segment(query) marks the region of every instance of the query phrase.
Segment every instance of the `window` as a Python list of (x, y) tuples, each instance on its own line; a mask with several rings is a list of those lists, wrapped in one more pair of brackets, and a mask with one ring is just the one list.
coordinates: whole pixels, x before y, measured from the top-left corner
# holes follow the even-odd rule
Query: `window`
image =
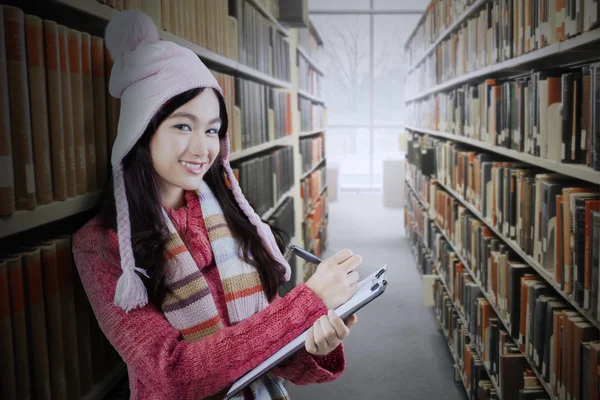
[[(403, 157), (400, 147), (400, 139), (403, 132), (404, 90), (404, 75), (409, 66), (403, 59), (404, 43), (420, 19), (424, 9), (414, 10), (414, 4), (407, 1), (375, 0), (311, 1), (311, 19), (324, 42), (324, 59), (320, 66), (325, 73), (324, 96), (327, 108), (326, 153), (328, 165), (337, 165), (340, 169), (340, 188), (355, 190), (380, 190), (382, 186), (383, 160)], [(386, 11), (378, 14), (378, 9)]]

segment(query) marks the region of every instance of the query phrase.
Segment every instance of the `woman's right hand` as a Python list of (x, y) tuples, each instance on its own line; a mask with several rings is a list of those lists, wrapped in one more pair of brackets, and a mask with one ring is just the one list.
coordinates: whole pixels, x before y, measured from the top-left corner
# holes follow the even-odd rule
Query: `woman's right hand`
[(358, 255), (354, 255), (350, 249), (345, 249), (340, 251), (333, 256), (324, 260), (317, 266), (317, 270), (305, 284), (316, 293), (321, 299), (328, 309), (334, 309), (344, 303), (352, 297), (357, 290), (357, 283), (359, 280), (359, 274), (355, 269), (362, 263), (362, 258)]

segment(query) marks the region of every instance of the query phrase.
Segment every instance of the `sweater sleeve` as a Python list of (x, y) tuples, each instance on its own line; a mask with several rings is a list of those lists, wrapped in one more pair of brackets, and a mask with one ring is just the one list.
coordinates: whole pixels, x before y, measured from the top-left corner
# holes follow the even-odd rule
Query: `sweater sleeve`
[[(334, 381), (342, 374), (345, 369), (346, 365), (343, 343), (342, 343), (326, 356), (319, 356), (308, 353), (305, 348), (302, 349), (272, 371), (273, 374), (291, 382), (296, 385), (305, 385), (313, 383), (324, 383)], [(277, 294), (276, 301), (280, 299)]]
[(163, 398), (184, 399), (203, 398), (221, 391), (276, 352), (282, 346), (310, 327), (320, 316), (326, 314), (327, 310), (320, 298), (304, 284), (298, 286), (286, 296), (273, 301), (269, 306), (235, 326), (223, 328), (213, 335), (197, 342), (187, 342), (169, 323), (160, 310), (150, 304), (127, 313), (113, 304), (116, 283), (120, 275), (118, 257), (114, 254), (101, 252), (104, 232), (101, 227), (87, 224), (73, 236), (73, 252), (77, 269), (94, 313), (103, 332), (138, 379), (153, 392)]

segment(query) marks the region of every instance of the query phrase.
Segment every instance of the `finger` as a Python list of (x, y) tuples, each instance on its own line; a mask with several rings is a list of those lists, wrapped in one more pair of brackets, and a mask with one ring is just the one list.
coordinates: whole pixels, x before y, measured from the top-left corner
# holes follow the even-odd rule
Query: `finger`
[(308, 331), (305, 343), (305, 347), (307, 351), (308, 352), (312, 354), (316, 354), (318, 351), (315, 341), (314, 337), (313, 328), (310, 328)]
[(337, 338), (337, 333), (328, 316), (324, 315), (319, 319), (325, 340), (326, 340), (328, 348), (333, 347)]
[(360, 277), (358, 272), (355, 270), (347, 274), (346, 281), (349, 286), (359, 281)]
[(340, 265), (343, 271), (347, 273), (350, 272), (356, 268), (362, 263), (362, 259), (360, 255), (356, 254), (351, 257), (342, 263)]
[(326, 350), (326, 349), (328, 345), (323, 333), (320, 322), (320, 320), (316, 320), (313, 326), (314, 334), (314, 338), (317, 349), (318, 352)]
[(348, 328), (349, 329), (353, 327), (356, 323), (358, 319), (357, 315), (355, 314), (352, 315), (346, 319), (345, 324)]
[(338, 264), (342, 263), (350, 258), (353, 254), (351, 250), (348, 249), (344, 249), (339, 251), (333, 256), (333, 258), (336, 264)]
[(342, 340), (346, 337), (348, 336), (349, 332), (349, 326), (348, 328), (335, 312), (330, 310), (329, 314), (328, 315), (331, 323), (336, 332), (337, 337)]

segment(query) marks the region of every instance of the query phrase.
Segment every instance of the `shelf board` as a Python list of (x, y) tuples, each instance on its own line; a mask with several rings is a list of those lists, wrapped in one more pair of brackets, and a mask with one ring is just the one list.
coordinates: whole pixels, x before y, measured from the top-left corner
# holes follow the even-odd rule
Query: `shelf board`
[(303, 90), (299, 89), (298, 92), (299, 95), (316, 103), (319, 103), (324, 104), (325, 102), (325, 100), (309, 93)]
[[(304, 220), (306, 220), (313, 209), (314, 209), (316, 201), (308, 207), (308, 211), (305, 213), (304, 214)], [(319, 199), (324, 193), (327, 189), (327, 184), (321, 191), (318, 196)], [(324, 219), (327, 215), (327, 212), (324, 217)]]
[(7, 217), (0, 217), (0, 222), (2, 227), (0, 231), (0, 238), (5, 237), (31, 229), (68, 217), (90, 210), (97, 206), (97, 203), (100, 198), (101, 193), (98, 191), (90, 194), (86, 194), (60, 201), (56, 201), (50, 204), (37, 206), (35, 209), (18, 211), (12, 215)]
[(514, 150), (492, 145), (481, 141), (453, 134), (428, 129), (418, 128), (410, 126), (405, 126), (406, 129), (411, 130), (454, 141), (463, 143), (520, 161), (538, 166), (542, 168), (585, 181), (594, 183), (600, 185), (600, 171), (595, 171), (588, 167), (582, 165), (561, 163), (550, 160), (544, 159)]
[(293, 193), (296, 187), (296, 185), (293, 186), (293, 187), (286, 192), (282, 194), (277, 203), (269, 210), (263, 214), (262, 219), (266, 220), (271, 217), (274, 212), (281, 206), (286, 199), (288, 197), (293, 196)]
[(595, 326), (600, 329), (600, 322), (586, 310), (578, 306), (578, 305), (568, 294), (564, 293), (551, 275), (530, 256), (523, 251), (514, 241), (507, 238), (499, 232), (497, 228), (480, 214), (478, 210), (462, 198), (459, 194), (440, 182), (436, 180), (437, 184), (443, 188), (465, 206), (468, 210), (493, 231), (495, 235), (507, 244), (529, 265), (538, 273), (543, 280), (544, 280), (574, 308), (591, 323)]
[[(171, 41), (176, 43), (191, 50), (201, 58), (204, 62), (212, 64), (228, 72), (234, 73), (239, 76), (251, 79), (276, 88), (284, 88), (288, 89), (292, 87), (291, 82), (280, 80), (221, 55), (208, 50), (200, 46), (159, 28), (159, 38), (162, 40)], [(120, 11), (94, 0), (51, 0), (56, 3), (67, 6), (79, 11), (96, 17), (108, 22)], [(267, 11), (257, 0), (248, 0), (261, 10)], [(277, 21), (277, 25), (286, 32)]]
[[(464, 258), (447, 235), (434, 218), (430, 218), (450, 246), (457, 257), (461, 262), (470, 276), (481, 291), (482, 294), (487, 301), (499, 320), (507, 331), (511, 331), (510, 326), (504, 319), (501, 314), (495, 306), (491, 298), (482, 285), (480, 281), (470, 267), (470, 265)], [(553, 392), (550, 387), (541, 376), (534, 365), (532, 365), (527, 355), (522, 353), (537, 377), (540, 383), (551, 397), (553, 400), (557, 400), (552, 394)], [(422, 200), (409, 182), (405, 180), (406, 184), (414, 194), (417, 199), (422, 205), (424, 204)], [(447, 289), (448, 288), (440, 274), (441, 281)], [(457, 308), (458, 315), (463, 319), (464, 319), (460, 313)], [(475, 349), (479, 356), (479, 350), (475, 348)], [(429, 213), (428, 207), (424, 207), (427, 211)], [(511, 336), (511, 340), (516, 342)], [(485, 362), (483, 366), (487, 368)], [(451, 299), (453, 303), (454, 304), (453, 298)]]
[[(424, 61), (429, 54), (435, 50), (436, 46), (440, 43), (471, 15), (475, 10), (488, 1), (489, 0), (479, 0), (468, 8), (465, 12), (457, 18), (455, 22), (450, 25), (445, 31), (441, 33), (438, 37), (417, 60), (412, 66), (408, 69), (407, 74), (416, 68), (420, 63)], [(420, 22), (415, 29), (415, 31), (419, 28)], [(412, 40), (412, 33), (411, 38)]]
[(289, 33), (270, 12), (262, 3), (261, 1), (255, 0), (247, 0), (250, 4), (254, 6), (259, 12), (274, 24), (278, 31), (280, 31), (284, 36), (288, 37)]
[(307, 137), (312, 136), (316, 134), (321, 133), (325, 131), (325, 128), (320, 128), (322, 129), (318, 129), (310, 131), (301, 132), (299, 135), (299, 137)]
[(322, 196), (328, 188), (328, 185), (325, 185), (321, 190), (319, 194), (319, 196)]
[(516, 70), (525, 71), (534, 67), (534, 64), (539, 64), (541, 60), (549, 59), (575, 51), (579, 51), (588, 46), (593, 46), (596, 42), (600, 41), (600, 27), (591, 31), (585, 32), (575, 37), (567, 39), (563, 42), (555, 43), (551, 45), (493, 65), (487, 66), (435, 86), (405, 100), (405, 103), (409, 103), (427, 96), (434, 93), (457, 86), (478, 78), (487, 77), (493, 74), (499, 76), (503, 74), (514, 75)]
[(324, 72), (323, 71), (310, 56), (307, 51), (305, 51), (302, 47), (298, 46), (297, 49), (298, 51), (302, 56), (308, 63), (312, 68), (314, 70), (320, 75), (323, 77), (324, 76)]
[(102, 400), (107, 395), (110, 390), (112, 390), (117, 383), (126, 376), (127, 370), (126, 364), (122, 363), (111, 372), (109, 372), (103, 381), (93, 386), (90, 392), (81, 399), (84, 400)]
[(287, 136), (255, 146), (242, 150), (231, 153), (229, 159), (230, 161), (234, 161), (253, 155), (274, 147), (287, 145), (291, 145), (293, 136), (288, 134)]
[(303, 180), (307, 178), (310, 174), (318, 169), (324, 163), (326, 159), (324, 157), (319, 163), (314, 166), (309, 170), (305, 173), (304, 173), (300, 179), (301, 180)]

